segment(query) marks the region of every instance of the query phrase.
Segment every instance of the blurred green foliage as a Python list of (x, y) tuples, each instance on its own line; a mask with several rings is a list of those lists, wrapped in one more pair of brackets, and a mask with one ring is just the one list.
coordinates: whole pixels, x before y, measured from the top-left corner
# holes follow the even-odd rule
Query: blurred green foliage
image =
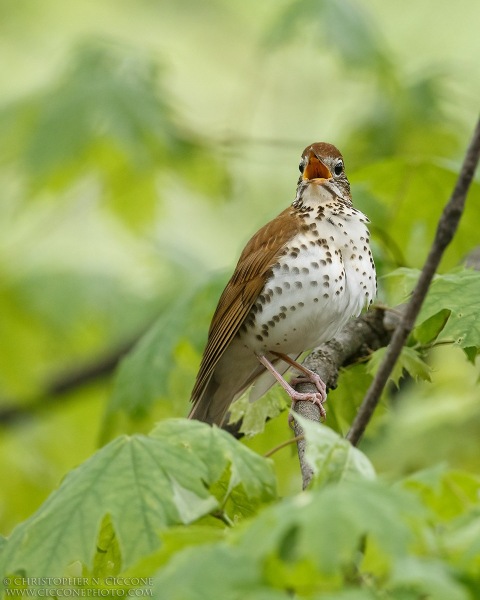
[[(288, 589), (305, 598), (373, 598), (378, 592), (393, 598), (478, 598), (478, 437), (480, 433), (477, 350), (478, 275), (467, 271), (452, 272), (478, 244), (480, 185), (473, 185), (459, 232), (449, 248), (418, 325), (405, 350), (393, 386), (385, 394), (362, 447), (367, 456), (350, 452), (337, 434), (346, 433), (380, 356), (342, 372), (339, 388), (329, 394), (328, 433), (309, 435), (318, 489), (299, 497), (300, 479), (295, 449), (283, 449), (272, 456), (281, 501), (275, 499), (269, 464), (233, 442), (231, 448), (214, 435), (206, 448), (205, 431), (169, 418), (184, 416), (214, 304), (242, 245), (258, 227), (293, 200), (299, 154), (306, 144), (323, 139), (339, 145), (345, 157), (356, 205), (370, 216), (376, 264), (381, 277), (379, 301), (395, 304), (405, 297), (428, 251), (439, 215), (452, 189), (479, 108), (479, 6), (472, 0), (449, 5), (423, 0), (407, 8), (378, 0), (274, 0), (221, 3), (215, 0), (65, 3), (0, 0), (1, 101), (0, 106), (0, 453), (0, 532), (13, 537), (3, 544), (5, 569), (48, 568), (67, 573), (65, 561), (76, 555), (85, 574), (158, 573), (158, 589), (185, 600), (215, 582), (209, 598), (284, 598)], [(277, 389), (249, 412), (246, 429), (257, 434), (243, 443), (262, 454), (290, 436)], [(173, 453), (164, 494), (155, 496), (155, 452)], [(150, 511), (159, 519), (167, 504), (172, 511), (190, 510), (189, 518), (142, 521)], [(185, 467), (172, 432), (201, 457)], [(134, 341), (115, 373), (91, 374), (104, 359), (118, 360)], [(222, 468), (216, 479), (202, 476), (216, 455)], [(62, 509), (87, 498), (92, 507), (71, 515)], [(37, 527), (44, 528), (36, 545), (24, 547)], [(392, 487), (366, 477), (373, 467)], [(129, 455), (126, 449), (145, 442), (144, 452)], [(43, 504), (65, 474), (64, 484)], [(271, 500), (272, 506), (262, 513), (260, 503)], [(156, 420), (164, 424), (147, 438)], [(244, 525), (226, 530), (227, 521)], [(257, 548), (258, 530), (266, 533)], [(125, 546), (134, 538), (141, 546)]]
[(160, 175), (167, 172), (215, 198), (222, 177), (226, 182), (226, 174), (218, 167), (214, 169), (214, 159), (201, 139), (181, 128), (176, 122), (158, 63), (135, 49), (112, 43), (90, 40), (74, 46), (64, 71), (57, 80), (40, 91), (7, 105), (0, 114), (0, 153), (5, 161), (14, 164), (25, 177), (25, 200), (35, 199), (39, 192), (47, 190), (57, 193), (86, 177), (94, 178), (99, 187), (100, 200), (130, 227), (137, 227), (151, 223), (155, 216), (161, 196)]

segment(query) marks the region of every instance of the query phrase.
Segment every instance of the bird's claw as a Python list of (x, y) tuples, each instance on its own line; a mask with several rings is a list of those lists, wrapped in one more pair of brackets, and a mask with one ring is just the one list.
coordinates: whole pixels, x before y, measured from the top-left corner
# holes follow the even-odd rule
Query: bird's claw
[(324, 402), (326, 398), (327, 386), (318, 374), (312, 371), (308, 370), (294, 377), (290, 381), (291, 385), (296, 385), (300, 383), (304, 383), (307, 381), (315, 385), (320, 394), (324, 397)]
[[(305, 393), (294, 391), (295, 393), (290, 395), (292, 402), (292, 409), (295, 405), (297, 401), (307, 401), (311, 402), (319, 408), (320, 414), (320, 418), (325, 421), (326, 415), (326, 411), (323, 404), (326, 400), (326, 394), (319, 392), (307, 392)], [(294, 418), (291, 412), (288, 418), (289, 426), (293, 429)]]

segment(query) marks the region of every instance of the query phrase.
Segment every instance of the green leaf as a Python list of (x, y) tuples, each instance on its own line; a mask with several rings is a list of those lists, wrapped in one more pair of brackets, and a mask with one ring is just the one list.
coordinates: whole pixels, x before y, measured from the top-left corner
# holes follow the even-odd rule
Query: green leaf
[[(317, 597), (311, 593), (321, 589), (327, 592), (337, 590), (347, 570), (360, 568), (363, 548), (371, 543), (378, 545), (390, 562), (407, 555), (409, 535), (407, 522), (416, 506), (407, 496), (375, 482), (357, 481), (333, 485), (285, 499), (264, 511), (224, 542), (187, 549), (179, 553), (157, 574), (155, 591), (171, 599), (193, 600), (211, 598), (241, 599), (246, 598), (284, 598), (282, 589), (300, 597)], [(357, 598), (352, 591), (338, 598)], [(368, 577), (381, 574), (369, 572)]]
[(103, 520), (98, 538), (96, 552), (93, 561), (93, 567), (91, 573), (85, 570), (85, 575), (91, 575), (91, 577), (99, 578), (114, 577), (119, 574), (122, 563), (120, 550), (113, 526), (111, 522), (110, 518), (107, 514)]
[(421, 559), (417, 557), (404, 557), (396, 561), (394, 570), (392, 574), (392, 585), (394, 589), (401, 590), (415, 591), (417, 598), (423, 597), (438, 600), (469, 600), (471, 597), (463, 586), (455, 580), (453, 570), (449, 568), (446, 564), (438, 560), (431, 560)]
[[(400, 494), (375, 481), (346, 481), (301, 494), (266, 509), (256, 519), (240, 541), (245, 552), (261, 561), (272, 555), (280, 558), (282, 562), (310, 561), (318, 571), (326, 576), (337, 576), (348, 563), (355, 562), (364, 535), (381, 548), (389, 558), (405, 555), (410, 534), (406, 522), (406, 517), (417, 505), (404, 494)], [(282, 560), (281, 551), (283, 547), (288, 548), (288, 554)]]
[(167, 392), (170, 372), (174, 364), (173, 353), (184, 329), (192, 296), (175, 303), (174, 307), (167, 309), (151, 328), (145, 333), (133, 349), (121, 362), (115, 376), (112, 395), (106, 413), (106, 419), (110, 418), (114, 412), (125, 411), (131, 418), (141, 418), (149, 411), (154, 401)]
[(375, 479), (375, 471), (369, 459), (360, 451), (343, 438), (328, 427), (304, 418), (292, 411), (294, 417), (302, 427), (306, 440), (306, 459), (314, 471), (314, 485), (318, 487), (331, 483), (361, 478), (369, 480)]
[(286, 600), (291, 597), (290, 593), (267, 588), (261, 581), (260, 566), (253, 556), (249, 556), (239, 549), (223, 543), (188, 549), (176, 556), (172, 560), (156, 577), (153, 592), (155, 597), (171, 600), (208, 600), (212, 599), (233, 600)]
[(318, 595), (313, 596), (313, 600), (378, 600), (378, 596), (375, 591), (364, 590), (360, 589), (347, 589), (333, 593), (322, 593)]
[(464, 352), (467, 357), (467, 358), (472, 364), (476, 364), (475, 363), (476, 358), (480, 352), (480, 348), (476, 347), (465, 347), (467, 348), (463, 348)]
[(216, 542), (224, 541), (225, 535), (225, 529), (223, 524), (219, 519), (208, 516), (201, 520), (197, 523), (191, 524), (187, 527), (181, 526), (173, 526), (164, 531), (160, 535), (161, 545), (154, 553), (150, 554), (133, 565), (123, 573), (126, 577), (130, 576), (135, 577), (145, 577), (150, 576), (154, 573), (161, 567), (169, 562), (176, 555), (185, 549), (200, 545), (204, 546)]
[(480, 323), (478, 317), (478, 303), (480, 296), (480, 272), (472, 270), (465, 269), (458, 272), (444, 275), (438, 275), (432, 284), (419, 316), (418, 322), (423, 322), (442, 311), (449, 310), (450, 315), (445, 325), (438, 336), (437, 341), (451, 341), (462, 348), (480, 347)]
[(453, 528), (444, 535), (444, 543), (450, 555), (460, 567), (473, 573), (478, 575), (480, 564), (480, 507), (476, 506), (470, 512), (460, 516), (455, 523)]
[[(426, 342), (435, 337), (437, 341), (454, 343), (462, 348), (480, 348), (480, 324), (477, 317), (478, 311), (478, 299), (480, 295), (480, 272), (469, 269), (462, 269), (443, 275), (437, 274), (432, 282), (416, 323), (415, 334), (419, 341)], [(406, 290), (413, 288), (419, 271), (407, 269), (399, 269), (391, 275), (396, 283)]]
[(279, 386), (274, 386), (265, 395), (253, 402), (249, 402), (249, 390), (231, 405), (229, 423), (234, 424), (241, 420), (240, 432), (248, 436), (256, 435), (264, 431), (267, 420), (275, 418), (289, 406), (288, 398)]
[[(325, 34), (324, 39), (328, 46), (337, 50), (346, 67), (350, 69), (367, 68), (371, 72), (377, 70), (383, 72), (387, 67), (389, 63), (388, 55), (379, 31), (375, 27), (375, 23), (365, 6), (353, 0), (343, 0), (339, 2), (335, 0), (325, 0), (316, 3), (319, 7), (323, 5), (323, 15), (316, 11), (321, 20), (320, 24)], [(315, 18), (315, 14), (310, 15)]]
[(24, 110), (32, 113), (29, 135), (24, 141), (26, 149), (22, 157), (29, 173), (36, 177), (48, 177), (66, 163), (78, 161), (78, 156), (84, 156), (92, 141), (108, 139), (116, 140), (119, 148), (124, 148), (139, 165), (151, 163), (153, 158), (149, 153), (157, 143), (157, 148), (176, 139), (171, 121), (172, 112), (165, 94), (158, 96), (155, 90), (158, 69), (152, 62), (138, 52), (131, 53), (127, 63), (125, 51), (120, 45), (89, 40), (78, 46), (70, 58), (70, 62), (57, 84), (25, 102)]
[[(328, 394), (328, 400), (326, 405), (328, 426), (338, 433), (343, 437), (347, 434), (361, 404), (367, 390), (373, 379), (367, 370), (367, 363), (357, 363), (341, 369), (340, 384), (334, 390), (330, 390)], [(385, 405), (380, 403), (367, 430), (367, 436), (370, 436), (375, 430), (377, 422), (381, 419), (385, 409)]]
[[(480, 272), (469, 269), (463, 269), (442, 275), (435, 275), (416, 322), (414, 333), (415, 337), (423, 344), (429, 343), (435, 340), (439, 342), (451, 342), (466, 350), (471, 359), (476, 353), (474, 349), (480, 347), (480, 325), (477, 318), (478, 310), (478, 299), (480, 295)], [(419, 271), (412, 269), (398, 269), (384, 279), (391, 280), (397, 290), (401, 289), (403, 298), (413, 289), (418, 278)]]
[(363, 6), (353, 0), (343, 0), (339, 2), (335, 0), (297, 0), (287, 4), (279, 15), (268, 33), (267, 44), (275, 47), (295, 38), (302, 30), (302, 36), (307, 28), (313, 30), (315, 43), (330, 50), (336, 51), (347, 68), (363, 68), (383, 70), (389, 63), (386, 50), (370, 16)]
[(203, 332), (207, 330), (209, 318), (213, 309), (212, 298), (218, 295), (224, 284), (224, 274), (214, 277), (205, 284), (188, 292), (183, 288), (177, 291), (179, 297), (173, 297), (166, 301), (168, 306), (156, 322), (141, 338), (135, 346), (122, 360), (115, 374), (112, 394), (105, 413), (102, 439), (108, 438), (120, 413), (125, 413), (132, 420), (143, 418), (150, 412), (155, 401), (168, 394), (170, 378), (176, 362), (175, 354), (187, 331), (190, 340), (200, 346), (204, 342), (203, 337), (198, 335), (201, 323), (205, 325)]
[(223, 431), (198, 422), (178, 419), (163, 422), (148, 436), (120, 437), (104, 447), (79, 467), (68, 474), (57, 491), (52, 494), (33, 516), (15, 529), (5, 546), (0, 562), (0, 571), (4, 573), (24, 571), (30, 576), (48, 573), (53, 576), (64, 573), (67, 566), (74, 561), (82, 561), (90, 570), (95, 555), (97, 536), (102, 520), (109, 515), (125, 568), (157, 549), (159, 545), (159, 532), (169, 525), (192, 522), (216, 509), (226, 499), (213, 496), (210, 490), (229, 468), (230, 474), (228, 493), (240, 485), (253, 502), (270, 500), (275, 494), (275, 481), (270, 462), (249, 450)]
[[(458, 132), (453, 121), (447, 117), (442, 99), (447, 92), (449, 75), (447, 69), (427, 71), (409, 75), (392, 68), (387, 62), (388, 68), (379, 70), (377, 80), (373, 85), (371, 100), (364, 108), (361, 118), (354, 123), (351, 131), (349, 149), (349, 158), (358, 164), (366, 163), (363, 158), (368, 151), (371, 164), (386, 157), (395, 157), (395, 162), (401, 157), (408, 157), (411, 164), (404, 181), (405, 187), (397, 189), (396, 203), (404, 199), (405, 188), (409, 183), (408, 179), (418, 166), (414, 163), (418, 157), (436, 157), (441, 154), (450, 158), (458, 151)], [(387, 246), (386, 251), (400, 257), (402, 253), (402, 246), (395, 248), (387, 243), (393, 231), (385, 227), (385, 222), (372, 219), (372, 223), (380, 225)], [(433, 186), (430, 191), (422, 189), (422, 203), (430, 204), (441, 191)], [(388, 187), (392, 182), (380, 182)], [(397, 265), (407, 264), (404, 261), (398, 261)], [(413, 225), (416, 220), (409, 219)]]
[(435, 341), (447, 322), (450, 316), (450, 310), (444, 309), (427, 319), (422, 323), (415, 327), (414, 334), (415, 339), (421, 344), (426, 345)]
[(459, 517), (463, 514), (467, 514), (471, 509), (476, 507), (480, 496), (480, 476), (460, 471), (447, 470), (441, 465), (432, 468), (417, 472), (404, 479), (400, 484), (403, 488), (413, 491), (421, 498), (423, 504), (429, 508), (435, 515), (437, 520), (444, 522)]
[[(442, 209), (455, 185), (458, 173), (451, 165), (428, 159), (418, 159), (415, 154), (407, 154), (408, 159), (397, 157), (370, 162), (365, 166), (351, 174), (351, 180), (384, 205), (387, 209), (381, 222), (374, 224), (384, 232), (383, 238), (376, 234), (377, 240), (382, 241), (387, 255), (391, 254), (391, 247), (395, 247), (403, 257), (404, 265), (418, 268), (422, 267), (434, 238), (436, 228)], [(480, 185), (475, 181), (471, 187), (463, 216), (457, 233), (446, 252), (441, 264), (441, 271), (457, 267), (478, 240), (478, 209), (480, 194)]]
[(204, 142), (180, 127), (173, 108), (174, 102), (163, 83), (163, 74), (157, 62), (143, 52), (111, 42), (87, 40), (75, 48), (65, 69), (59, 79), (35, 94), (14, 102), (0, 112), (0, 153), (21, 166), (22, 173), (34, 192), (47, 188), (57, 191), (70, 186), (88, 175), (100, 184), (100, 192), (105, 203), (129, 227), (137, 228), (150, 224), (156, 214), (159, 197), (158, 173), (172, 173), (188, 186), (212, 196), (224, 191), (227, 181), (225, 169)]
[(388, 295), (390, 305), (394, 306), (406, 302), (409, 298), (421, 273), (420, 269), (400, 267), (384, 275), (381, 279), (382, 285), (390, 291)]
[[(423, 380), (430, 381), (430, 367), (422, 359), (416, 350), (408, 346), (404, 346), (390, 376), (390, 380), (394, 382), (398, 386), (400, 380), (406, 371), (414, 380)], [(384, 348), (377, 349), (371, 356), (367, 368), (369, 373), (374, 376), (383, 360), (388, 348)]]

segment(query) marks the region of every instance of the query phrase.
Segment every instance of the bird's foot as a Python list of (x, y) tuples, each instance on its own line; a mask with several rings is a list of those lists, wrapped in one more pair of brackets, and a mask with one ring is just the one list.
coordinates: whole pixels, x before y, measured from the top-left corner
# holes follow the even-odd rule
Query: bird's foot
[[(304, 392), (306, 393), (298, 392), (292, 388), (292, 393), (288, 392), (292, 400), (292, 410), (298, 401), (306, 401), (311, 402), (319, 408), (320, 413), (320, 417), (323, 421), (326, 417), (326, 411), (323, 405), (327, 398), (326, 393), (324, 392)], [(294, 418), (290, 412), (288, 421), (291, 428), (293, 428)], [(304, 378), (300, 378), (298, 382), (304, 381)]]
[(306, 380), (314, 384), (321, 395), (326, 397), (326, 393), (327, 389), (326, 385), (318, 374), (303, 365), (284, 353), (274, 352), (272, 353), (277, 356), (282, 360), (296, 369), (301, 373), (290, 380), (292, 385), (303, 382)]
[[(289, 394), (292, 400), (293, 405), (299, 401), (310, 401), (319, 408), (322, 419), (326, 417), (326, 411), (323, 405), (327, 398), (325, 390), (317, 392), (299, 392), (292, 388), (293, 394)], [(294, 385), (303, 381), (303, 378), (295, 381)]]
[(301, 374), (292, 378), (290, 382), (292, 386), (296, 385), (300, 383), (304, 383), (307, 381), (315, 385), (319, 393), (323, 396), (325, 402), (326, 396), (327, 388), (324, 382), (318, 374), (302, 366), (304, 370), (303, 369)]
[[(326, 413), (323, 403), (327, 400), (326, 386), (320, 376), (302, 365), (300, 365), (285, 355), (276, 354), (281, 358), (293, 366), (300, 368), (302, 375), (293, 379), (294, 384), (309, 381), (317, 387), (318, 392), (299, 392), (290, 385), (274, 367), (264, 355), (258, 355), (257, 358), (275, 378), (289, 395), (292, 401), (293, 405), (299, 401), (308, 401), (318, 406), (321, 418), (325, 420)], [(291, 414), (288, 421), (291, 423)], [(289, 360), (283, 359), (284, 355)]]

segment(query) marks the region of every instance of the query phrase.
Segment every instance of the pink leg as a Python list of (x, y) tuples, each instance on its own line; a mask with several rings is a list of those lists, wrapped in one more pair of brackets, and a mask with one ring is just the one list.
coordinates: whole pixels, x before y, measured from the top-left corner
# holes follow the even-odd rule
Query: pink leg
[(275, 368), (267, 358), (263, 355), (257, 355), (258, 359), (261, 363), (275, 378), (290, 396), (293, 403), (300, 401), (311, 401), (319, 407), (321, 417), (325, 419), (326, 413), (324, 406), (323, 408), (323, 403), (326, 399), (325, 391), (320, 391), (313, 393), (304, 393), (298, 392), (293, 388), (289, 384)]
[(294, 360), (289, 356), (285, 354), (273, 351), (272, 353), (288, 364), (300, 371), (304, 377), (301, 376), (293, 378), (290, 382), (294, 385), (297, 383), (301, 383), (305, 378), (316, 386), (321, 395), (326, 397), (326, 386), (325, 384), (318, 374), (312, 371), (301, 364)]

